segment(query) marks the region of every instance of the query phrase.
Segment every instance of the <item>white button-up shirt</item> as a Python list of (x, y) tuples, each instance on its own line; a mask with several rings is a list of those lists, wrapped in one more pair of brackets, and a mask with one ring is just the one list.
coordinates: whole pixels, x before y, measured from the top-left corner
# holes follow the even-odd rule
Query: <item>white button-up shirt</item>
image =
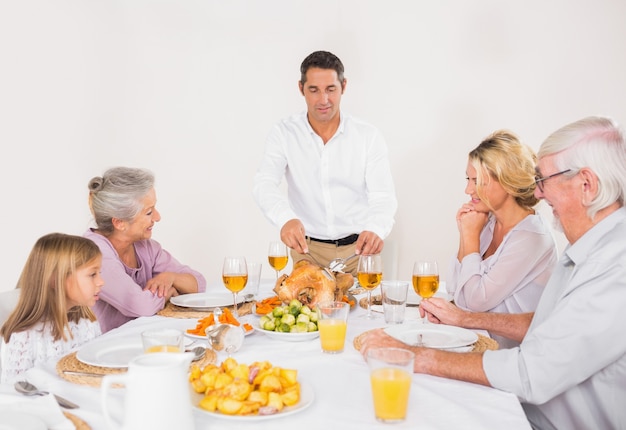
[[(307, 235), (322, 239), (337, 239), (367, 230), (375, 233), (383, 239), (391, 232), (397, 207), (394, 184), (390, 170), (386, 143), (375, 127), (342, 113), (339, 127), (334, 136), (325, 144), (311, 128), (306, 112), (284, 119), (274, 126), (267, 139), (264, 157), (255, 177), (253, 193), (257, 203), (266, 217), (276, 226), (280, 228), (289, 220), (297, 218), (302, 221)], [(280, 188), (283, 176), (287, 184), (287, 197)]]
[(484, 352), (483, 366), (491, 386), (517, 394), (533, 427), (543, 429), (626, 429), (626, 341), (624, 335), (626, 324), (626, 208), (621, 208), (596, 225), (566, 249), (543, 293), (528, 331), (521, 345), (516, 348)]

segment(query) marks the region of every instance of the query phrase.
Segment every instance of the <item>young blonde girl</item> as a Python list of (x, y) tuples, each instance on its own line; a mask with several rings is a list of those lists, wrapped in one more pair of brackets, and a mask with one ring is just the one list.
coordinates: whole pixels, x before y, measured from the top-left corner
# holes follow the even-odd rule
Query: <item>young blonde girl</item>
[(38, 364), (63, 356), (88, 341), (101, 334), (101, 330), (94, 314), (90, 309), (98, 299), (98, 295), (104, 283), (100, 275), (102, 257), (98, 246), (90, 240), (82, 237), (56, 233), (52, 233), (41, 237), (34, 246), (27, 260), (16, 287), (20, 290), (20, 296), (15, 309), (0, 329), (0, 382), (7, 382), (15, 380), (24, 372)]

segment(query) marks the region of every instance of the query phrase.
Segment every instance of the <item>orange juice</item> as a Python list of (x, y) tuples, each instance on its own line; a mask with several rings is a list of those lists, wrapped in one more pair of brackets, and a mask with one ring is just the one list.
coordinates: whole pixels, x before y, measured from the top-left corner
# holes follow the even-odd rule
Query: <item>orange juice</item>
[(411, 375), (401, 369), (396, 368), (382, 367), (372, 371), (370, 376), (374, 403), (375, 415), (378, 420), (385, 421), (400, 421), (405, 419), (411, 383)]
[(335, 353), (342, 352), (344, 347), (347, 325), (346, 321), (337, 319), (320, 319), (318, 322), (318, 327), (320, 334), (320, 338), (322, 349), (325, 352)]
[(145, 351), (146, 353), (163, 352), (181, 352), (180, 348), (176, 346), (172, 345), (154, 345), (156, 346), (151, 346), (146, 349)]

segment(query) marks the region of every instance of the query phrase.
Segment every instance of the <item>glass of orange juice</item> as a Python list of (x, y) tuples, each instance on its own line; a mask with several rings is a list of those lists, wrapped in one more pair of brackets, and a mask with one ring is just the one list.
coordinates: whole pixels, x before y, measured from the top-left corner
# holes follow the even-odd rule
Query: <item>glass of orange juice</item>
[(347, 320), (350, 308), (349, 303), (336, 301), (324, 302), (317, 305), (318, 322), (317, 322), (320, 335), (321, 346), (323, 352), (332, 354), (341, 353), (344, 348), (347, 326)]
[(399, 348), (374, 348), (367, 351), (367, 361), (369, 366), (374, 408), (376, 419), (381, 422), (390, 423), (403, 421), (406, 416), (413, 371), (413, 367), (415, 355), (411, 351)]
[(178, 353), (183, 352), (184, 336), (181, 331), (174, 329), (153, 329), (144, 331), (141, 335), (144, 353), (163, 352), (176, 352)]

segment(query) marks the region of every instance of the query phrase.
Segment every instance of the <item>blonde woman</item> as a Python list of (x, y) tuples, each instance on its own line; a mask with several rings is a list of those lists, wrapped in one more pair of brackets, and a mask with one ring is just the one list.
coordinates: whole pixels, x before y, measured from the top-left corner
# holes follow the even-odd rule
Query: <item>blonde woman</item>
[[(458, 252), (453, 261), (447, 287), (459, 307), (476, 312), (492, 312), (521, 313), (534, 311), (544, 288), (558, 259), (556, 244), (550, 228), (543, 217), (533, 209), (539, 201), (534, 195), (536, 154), (509, 131), (502, 130), (494, 132), (469, 153), (467, 168), (467, 185), (465, 191), (471, 199), (459, 209), (456, 217), (460, 238)], [(502, 347), (514, 346), (518, 343), (497, 337)]]
[(33, 247), (17, 284), (20, 294), (16, 308), (0, 329), (1, 340), (0, 345), (0, 382), (4, 383), (15, 379), (28, 369), (52, 359), (61, 357), (83, 344), (101, 334), (100, 326), (90, 308), (97, 302), (99, 293), (104, 283), (100, 274), (102, 259), (101, 253), (96, 244), (86, 238), (58, 233), (52, 233), (40, 238)]

